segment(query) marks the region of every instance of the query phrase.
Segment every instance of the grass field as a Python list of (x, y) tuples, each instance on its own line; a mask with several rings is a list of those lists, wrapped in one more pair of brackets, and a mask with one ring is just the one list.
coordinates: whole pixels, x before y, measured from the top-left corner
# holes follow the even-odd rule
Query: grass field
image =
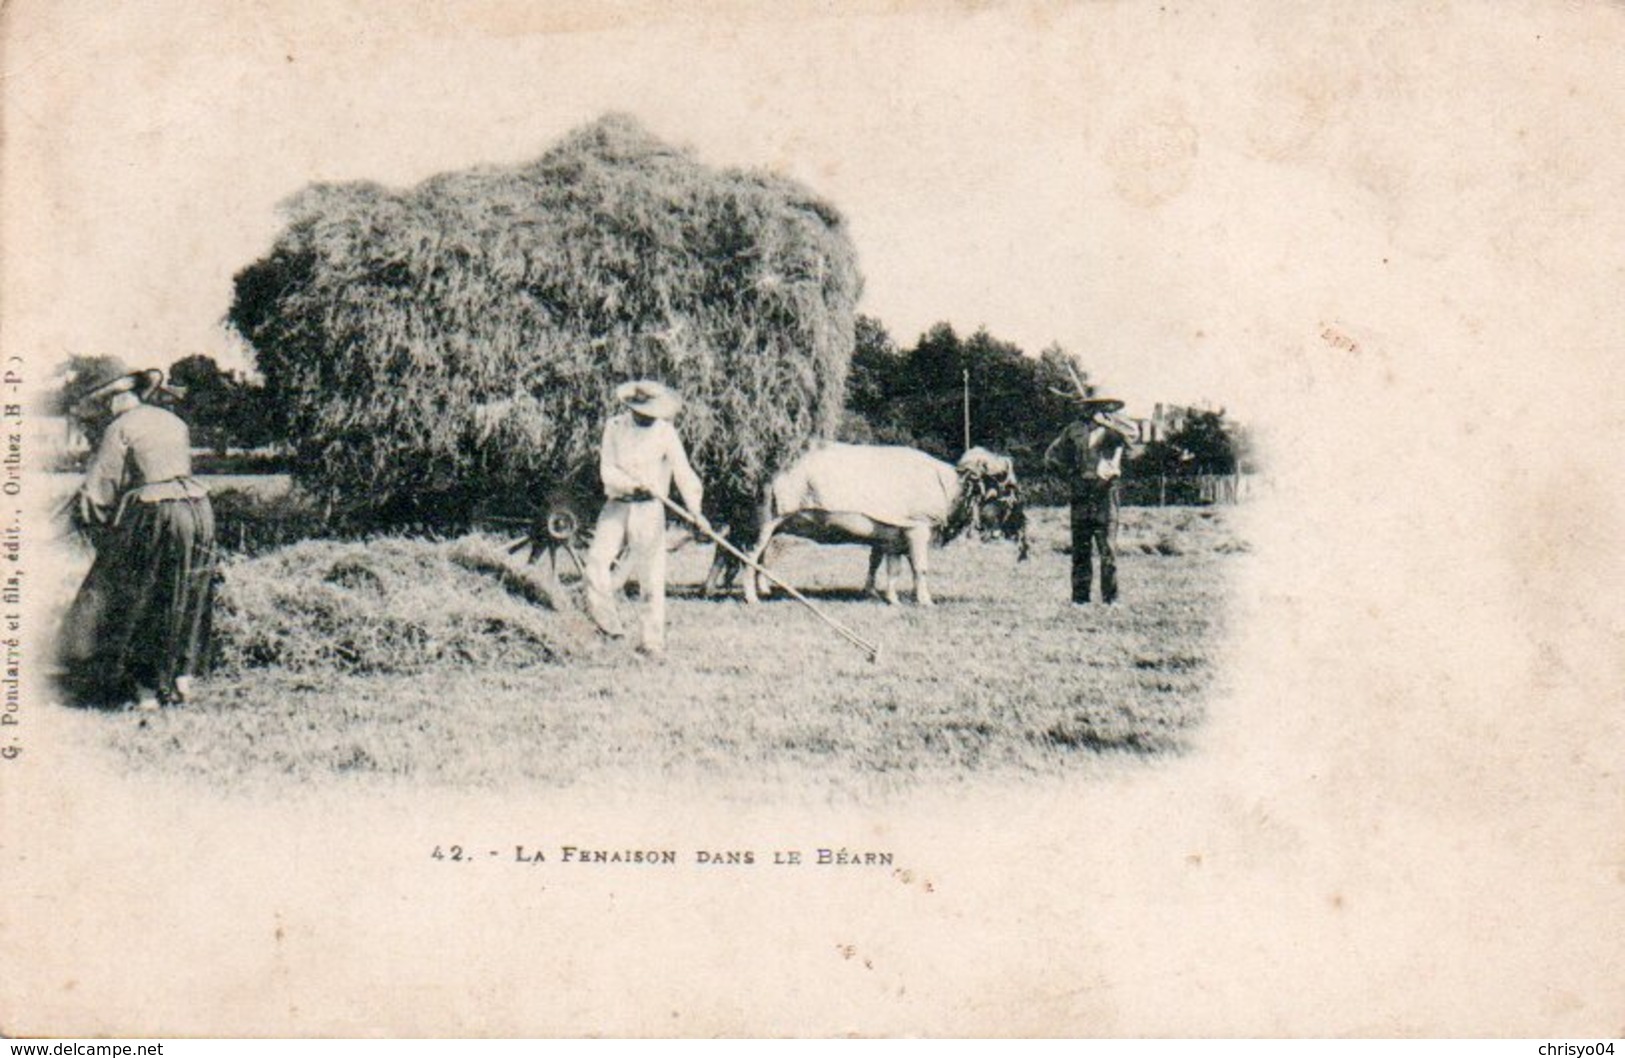
[(83, 713), (90, 735), (134, 771), (194, 778), (216, 787), (386, 782), (489, 788), (625, 781), (777, 788), (861, 797), (922, 784), (1069, 773), (1182, 752), (1197, 741), (1224, 631), (1227, 566), (1244, 547), (1223, 509), (1129, 509), (1124, 510), (1119, 566), (1124, 598), (1116, 607), (1073, 607), (1068, 601), (1064, 509), (1034, 511), (1032, 559), (1017, 565), (1012, 545), (961, 541), (933, 553), (934, 610), (861, 598), (865, 552), (793, 542), (776, 560), (776, 570), (884, 651), (876, 665), (782, 595), (749, 609), (735, 597), (706, 601), (696, 593), (710, 550), (689, 546), (673, 555), (668, 656), (652, 662), (595, 635), (580, 611), (543, 606), (532, 567), (502, 563), (500, 541), (321, 543), (231, 564), (222, 625), (231, 665), (203, 684), (190, 705), (143, 718), (133, 713)]

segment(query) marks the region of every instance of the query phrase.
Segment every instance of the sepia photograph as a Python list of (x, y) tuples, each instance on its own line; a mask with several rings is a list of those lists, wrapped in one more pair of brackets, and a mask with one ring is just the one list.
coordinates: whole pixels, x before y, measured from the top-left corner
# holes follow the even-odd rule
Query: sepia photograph
[(28, 1038), (1612, 1038), (1625, 1034), (1625, 621), (1619, 407), (1625, 10), (1601, 0), (1352, 5), (958, 0), (744, 3), (297, 0), (239, 5), (19, 3), (4, 6), (0, 238), (0, 543), (6, 659), (0, 754), (0, 1035)]

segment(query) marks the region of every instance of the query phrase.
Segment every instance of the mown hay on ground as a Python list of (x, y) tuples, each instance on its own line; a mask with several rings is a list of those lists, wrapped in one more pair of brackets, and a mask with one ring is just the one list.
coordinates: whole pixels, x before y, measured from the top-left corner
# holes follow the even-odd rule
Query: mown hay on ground
[[(1235, 527), (1231, 509), (1219, 507), (1197, 508), (1123, 507), (1120, 514), (1118, 539), (1116, 545), (1118, 554), (1138, 552), (1142, 554), (1170, 557), (1174, 556), (1246, 553), (1252, 549)], [(1071, 550), (1070, 535), (1062, 537), (1054, 546), (1059, 553), (1069, 554)]]
[[(417, 788), (692, 788), (753, 801), (869, 797), (942, 786), (1109, 773), (1199, 747), (1213, 690), (1226, 685), (1226, 600), (1240, 556), (1215, 552), (1163, 556), (1125, 549), (1119, 564), (1120, 605), (1081, 607), (1069, 603), (1067, 560), (1055, 549), (1068, 533), (1064, 508), (1033, 511), (1031, 559), (1017, 563), (1013, 545), (961, 540), (931, 556), (938, 607), (888, 606), (862, 596), (866, 551), (790, 540), (773, 567), (832, 617), (884, 648), (875, 665), (802, 607), (783, 597), (756, 607), (702, 598), (696, 588), (708, 565), (704, 550), (688, 547), (673, 553), (667, 655), (640, 660), (631, 643), (599, 640), (581, 613), (532, 609), (540, 628), (570, 651), (568, 663), (512, 667), (441, 664), (408, 674), (250, 669), (203, 680), (186, 708), (165, 710), (143, 727), (115, 721), (100, 724), (106, 744), (138, 771), (257, 794), (338, 779), (404, 780)], [(355, 607), (370, 607), (409, 576), (430, 578), (441, 598), (411, 606), (413, 616), (473, 605), (451, 587), (458, 546), (418, 544), (392, 558), (397, 541), (381, 541), (376, 555), (331, 545), (283, 551), (287, 564), (256, 566), (265, 577), (302, 577), (287, 593), (296, 605), (315, 590), (346, 593)], [(1124, 514), (1152, 540), (1196, 511), (1132, 509)], [(501, 544), (486, 539), (470, 557), (476, 569), (502, 553)], [(485, 590), (500, 589), (500, 575), (467, 573)], [(1235, 512), (1221, 510), (1187, 525), (1231, 522)], [(256, 612), (275, 618), (277, 603), (261, 598)]]
[(507, 556), (498, 542), (472, 536), (452, 543), (390, 538), (361, 542), (308, 541), (261, 556), (228, 563), (215, 615), (219, 666), (228, 671), (272, 667), (294, 672), (337, 672), (361, 674), (409, 674), (447, 666), (514, 668), (565, 660), (572, 652), (572, 624), (551, 611), (546, 586), (534, 570)]

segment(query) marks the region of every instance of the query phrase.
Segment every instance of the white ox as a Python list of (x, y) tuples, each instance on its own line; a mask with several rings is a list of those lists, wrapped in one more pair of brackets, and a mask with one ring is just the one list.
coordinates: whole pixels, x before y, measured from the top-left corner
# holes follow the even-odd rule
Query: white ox
[[(923, 607), (933, 605), (928, 584), (928, 550), (933, 542), (946, 543), (975, 521), (1022, 542), (1025, 558), (1025, 517), (1008, 463), (990, 468), (981, 458), (990, 454), (976, 448), (966, 454), (957, 468), (910, 447), (828, 444), (812, 450), (773, 480), (762, 517), (762, 529), (751, 558), (759, 565), (775, 534), (789, 534), (824, 543), (858, 543), (871, 545), (867, 589), (872, 592), (881, 559), (886, 559), (885, 599), (895, 605), (897, 561), (906, 553), (912, 569), (916, 602)], [(757, 577), (745, 575), (745, 601), (758, 601)]]

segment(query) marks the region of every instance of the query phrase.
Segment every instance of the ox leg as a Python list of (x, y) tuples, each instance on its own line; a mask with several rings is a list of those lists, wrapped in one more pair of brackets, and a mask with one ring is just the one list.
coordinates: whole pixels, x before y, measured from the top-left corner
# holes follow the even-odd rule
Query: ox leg
[[(758, 567), (763, 565), (767, 549), (773, 538), (774, 534), (782, 523), (782, 519), (776, 519), (766, 523), (763, 528), (757, 546), (750, 553), (751, 563)], [(743, 578), (745, 603), (754, 605), (760, 601), (759, 576), (754, 569), (746, 568)]]
[[(768, 546), (763, 548), (759, 557), (754, 560), (763, 569), (768, 569), (782, 552), (784, 545), (783, 537), (776, 535)], [(756, 582), (760, 596), (766, 597), (774, 594), (775, 586), (766, 576), (753, 570), (745, 571)]]
[(928, 555), (931, 538), (931, 526), (912, 526), (906, 531), (908, 546), (908, 556), (913, 573), (916, 604), (923, 607), (932, 607), (933, 602), (928, 585)]
[(738, 563), (719, 546), (714, 549), (713, 559), (702, 586), (703, 597), (711, 598), (730, 585), (737, 572)]
[[(898, 601), (896, 593), (897, 565), (899, 556), (881, 544), (871, 545), (865, 591), (866, 595), (883, 597), (889, 605), (896, 605)], [(877, 575), (883, 561), (885, 565), (884, 591), (877, 590)]]
[[(769, 546), (764, 548), (759, 558), (754, 560), (765, 570), (770, 570), (787, 546), (786, 534), (781, 532), (774, 536)], [(778, 587), (766, 574), (747, 571), (751, 577), (757, 581), (759, 592), (762, 597), (768, 597), (775, 593)]]

